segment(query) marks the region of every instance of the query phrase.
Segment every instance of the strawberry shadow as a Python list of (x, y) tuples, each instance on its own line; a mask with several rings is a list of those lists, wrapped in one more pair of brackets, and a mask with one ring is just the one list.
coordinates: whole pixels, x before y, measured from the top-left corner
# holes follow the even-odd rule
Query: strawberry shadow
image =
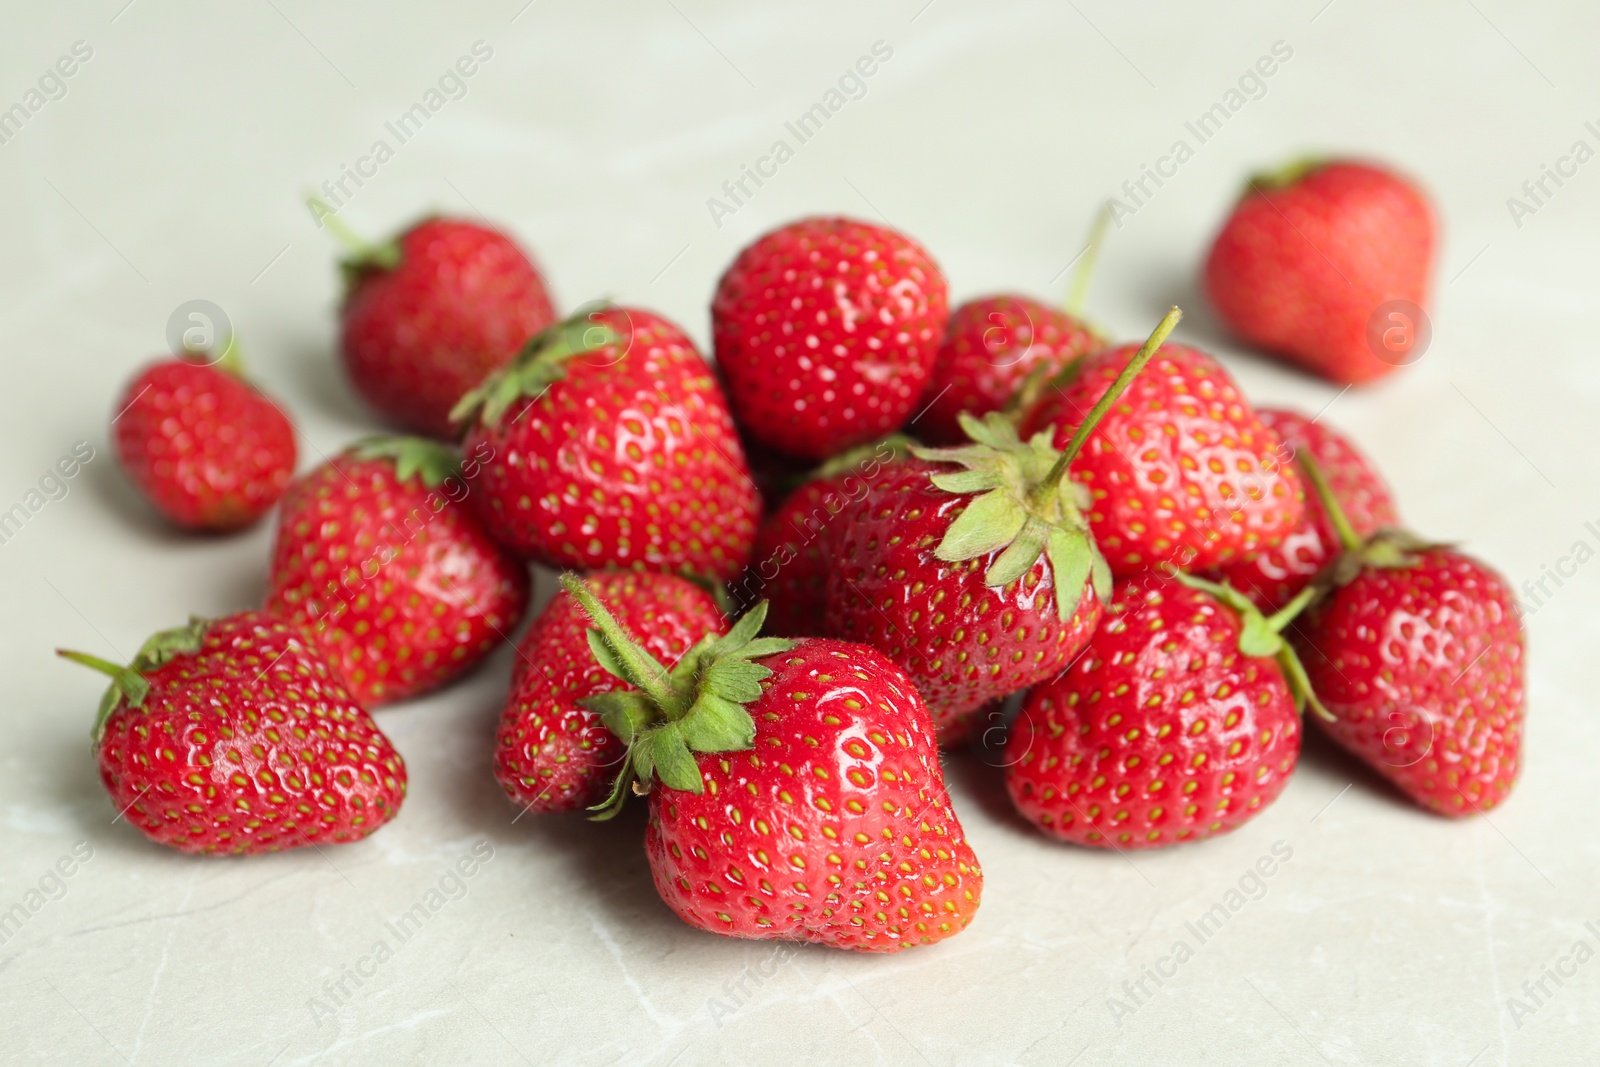
[(144, 543), (176, 547), (184, 545), (196, 537), (208, 536), (183, 531), (163, 519), (139, 493), (113, 457), (110, 443), (97, 448), (95, 459), (84, 467), (78, 477), (98, 503), (111, 512), (123, 535), (131, 535)]
[(357, 432), (371, 432), (373, 427), (381, 422), (376, 413), (364, 405), (353, 389), (343, 371), (337, 352), (325, 341), (302, 338), (288, 344), (284, 359), (292, 395), (299, 401), (307, 402), (319, 414)]
[[(1308, 723), (1303, 737), (1300, 764), (1316, 771), (1332, 780), (1348, 781), (1369, 794), (1380, 796), (1390, 803), (1412, 810), (1421, 810), (1400, 789), (1367, 763), (1350, 753), (1316, 726)], [(1314, 714), (1308, 711), (1307, 718)]]

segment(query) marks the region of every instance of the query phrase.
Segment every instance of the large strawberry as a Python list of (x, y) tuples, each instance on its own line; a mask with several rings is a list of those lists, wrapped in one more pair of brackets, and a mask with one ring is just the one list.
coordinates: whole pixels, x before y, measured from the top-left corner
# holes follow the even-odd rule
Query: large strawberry
[(1426, 304), (1435, 245), (1435, 223), (1427, 198), (1413, 182), (1385, 168), (1360, 162), (1307, 160), (1253, 178), (1213, 244), (1204, 268), (1205, 289), (1220, 317), (1246, 340), (1339, 383), (1361, 383), (1388, 373), (1421, 356), (1427, 325), (1422, 307)]
[(993, 412), (981, 422), (963, 413), (961, 420), (973, 443), (958, 449), (913, 449), (918, 459), (885, 472), (831, 540), (825, 615), (828, 634), (877, 647), (910, 675), (933, 714), (941, 743), (955, 745), (966, 739), (983, 705), (1054, 675), (1069, 663), (1091, 636), (1111, 587), (1110, 574), (1089, 529), (1089, 494), (1067, 476), (1071, 465), (1093, 441), (1098, 423), (1153, 355), (1181, 315), (1174, 307), (1062, 451), (1053, 446), (1049, 428), (1022, 442), (1007, 417)]
[[(1276, 431), (1292, 455), (1309, 454), (1320, 468), (1355, 533), (1363, 538), (1383, 527), (1396, 525), (1399, 519), (1389, 490), (1374, 466), (1349, 439), (1326, 424), (1286, 411), (1257, 409), (1262, 423)], [(1279, 544), (1247, 559), (1224, 565), (1215, 572), (1217, 577), (1247, 594), (1262, 612), (1274, 612), (1292, 600), (1340, 551), (1340, 538), (1315, 494), (1309, 494), (1301, 524)]]
[(583, 569), (624, 568), (693, 574), (728, 582), (745, 567), (754, 541), (761, 504), (723, 395), (703, 357), (677, 326), (646, 310), (610, 307), (576, 316), (536, 337), (519, 357), (462, 400), (454, 414), (469, 421), (464, 453), (487, 447), (493, 453), (468, 500), (497, 538), (518, 553), (551, 566)]
[[(510, 799), (533, 812), (571, 812), (603, 802), (619, 771), (625, 746), (581, 700), (625, 687), (625, 683), (600, 668), (590, 647), (588, 615), (568, 591), (558, 591), (519, 643), (510, 692), (499, 725), (494, 761), (495, 776)], [(587, 584), (650, 655), (670, 667), (701, 637), (725, 633), (728, 625), (714, 598), (698, 585), (678, 576), (632, 572), (599, 572), (588, 576)]]
[(474, 481), (493, 454), (484, 450), (462, 464), (451, 447), (427, 439), (392, 437), (363, 441), (299, 479), (285, 497), (279, 520), (265, 608), (302, 626), (336, 667), (356, 701), (369, 708), (411, 697), (448, 682), (473, 666), (513, 633), (528, 604), (529, 580), (526, 566), (495, 543), (463, 499), (477, 490)]
[(218, 360), (198, 351), (154, 362), (131, 381), (118, 403), (112, 429), (117, 459), (136, 486), (163, 516), (182, 527), (223, 532), (253, 524), (280, 498), (292, 477), (296, 461), (295, 429), (279, 406), (243, 379), (236, 351), (230, 346)]
[(1345, 551), (1322, 580), (1328, 592), (1296, 627), (1296, 636), (1311, 684), (1332, 718), (1319, 720), (1323, 729), (1420, 805), (1446, 816), (1468, 816), (1492, 809), (1507, 798), (1517, 779), (1526, 707), (1524, 683), (1525, 640), (1515, 595), (1500, 575), (1483, 563), (1447, 547), (1430, 545), (1402, 531), (1384, 530), (1359, 541), (1314, 467), (1310, 467), (1323, 502), (1341, 536)]
[(964, 930), (979, 906), (983, 876), (946, 793), (930, 719), (908, 677), (873, 649), (836, 640), (757, 638), (764, 611), (759, 605), (724, 634), (698, 642), (670, 671), (648, 654), (587, 589), (569, 577), (564, 580), (597, 625), (591, 643), (600, 664), (637, 689), (592, 697), (588, 702), (629, 746), (609, 811), (622, 801), (625, 787), (649, 794), (650, 817), (645, 844), (657, 888), (665, 902), (690, 925), (727, 936), (806, 941), (850, 949), (888, 952), (938, 941)]
[(318, 217), (355, 249), (343, 265), (347, 289), (341, 313), (341, 352), (348, 375), (358, 392), (384, 417), (402, 427), (441, 438), (454, 434), (449, 412), (460, 398), (512, 358), (527, 340), (554, 322), (555, 315), (541, 275), (524, 250), (497, 228), (457, 219), (427, 218), (384, 245), (369, 246), (350, 236), (328, 211)]
[[(1303, 490), (1276, 433), (1258, 417), (1225, 370), (1210, 355), (1175, 343), (1164, 346), (1104, 418), (1072, 464), (1070, 475), (1091, 494), (1087, 518), (1114, 575), (1121, 577), (1164, 565), (1186, 570), (1206, 570), (1274, 546), (1295, 529), (1304, 514)], [(1058, 446), (1065, 444), (1138, 352), (1133, 345), (1096, 352), (1078, 361), (1073, 379), (1048, 392), (1021, 422), (1024, 436), (1053, 428)]]
[(908, 429), (930, 443), (944, 445), (958, 444), (965, 440), (958, 417), (963, 412), (979, 417), (1003, 409), (1029, 376), (1058, 374), (1077, 358), (1104, 346), (1104, 342), (1087, 324), (1067, 312), (1024, 296), (1000, 295), (969, 301), (952, 312), (927, 391), (926, 409)]
[(215, 620), (193, 619), (189, 625), (154, 634), (126, 668), (80, 652), (59, 654), (111, 676), (92, 734), (101, 778), (116, 810), (150, 839), (184, 852), (245, 854), (360, 840), (394, 817), (406, 796), (405, 763), (363, 708), (354, 701), (327, 662), (293, 625), (265, 613), (247, 612)]
[(948, 313), (946, 281), (936, 264), (916, 242), (888, 228), (841, 218), (807, 218), (771, 231), (743, 250), (721, 278), (711, 307), (715, 352), (741, 428), (754, 439), (797, 457), (818, 460), (896, 430), (914, 413), (931, 374)]
[(1309, 592), (1282, 614), (1266, 620), (1239, 592), (1206, 582), (1162, 577), (1152, 572), (1118, 583), (1112, 606), (1084, 652), (1066, 672), (1029, 692), (1006, 747), (1007, 786), (1019, 811), (1048, 834), (1078, 844), (1127, 850), (1197, 840), (1237, 828), (1278, 797), (1297, 761), (1302, 737), (1295, 692), (1305, 693), (1304, 677), (1279, 632), (1304, 604)]
[(825, 631), (826, 582), (832, 554), (826, 547), (847, 508), (863, 500), (887, 466), (903, 458), (910, 440), (893, 434), (878, 442), (847, 451), (827, 461), (771, 511), (759, 529), (751, 564), (734, 589), (735, 597), (747, 607), (764, 598), (770, 603), (765, 628), (774, 636), (821, 636)]

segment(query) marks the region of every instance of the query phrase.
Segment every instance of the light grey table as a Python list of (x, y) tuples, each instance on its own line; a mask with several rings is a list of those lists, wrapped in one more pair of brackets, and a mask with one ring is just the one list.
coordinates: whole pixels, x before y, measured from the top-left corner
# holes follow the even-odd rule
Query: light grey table
[[(0, 108), (24, 107), (0, 132), (0, 511), (23, 502), (30, 518), (0, 546), (1, 908), (27, 911), (0, 940), (0, 1061), (84, 1063), (996, 1063), (1573, 1064), (1600, 1061), (1600, 963), (1575, 964), (1575, 943), (1600, 948), (1594, 789), (1600, 531), (1594, 338), (1600, 162), (1562, 163), (1578, 140), (1600, 149), (1592, 5), (1487, 1), (1227, 3), (1143, 13), (1110, 2), (812, 4), (787, 13), (710, 0), (467, 2), (444, 5), (103, 1), (10, 7), (0, 19)], [(972, 928), (941, 947), (884, 958), (720, 940), (685, 928), (658, 902), (648, 881), (638, 815), (608, 827), (516, 816), (488, 775), (488, 750), (510, 654), (445, 693), (380, 715), (411, 767), (411, 794), (398, 821), (362, 845), (242, 861), (189, 860), (150, 846), (113, 816), (87, 752), (98, 682), (50, 655), (57, 644), (125, 657), (151, 629), (254, 604), (261, 592), (270, 531), (198, 541), (162, 529), (120, 479), (106, 445), (108, 410), (127, 375), (164, 347), (167, 317), (187, 300), (211, 299), (233, 318), (256, 376), (296, 413), (307, 466), (371, 425), (331, 362), (335, 250), (299, 201), (328, 182), (350, 224), (379, 235), (429, 208), (502, 220), (537, 252), (564, 307), (601, 294), (658, 308), (703, 340), (716, 275), (742, 244), (777, 222), (823, 210), (886, 219), (927, 243), (962, 298), (1005, 287), (1057, 298), (1093, 206), (1154, 166), (1182, 138), (1194, 153), (1114, 231), (1091, 296), (1095, 316), (1119, 335), (1143, 334), (1173, 300), (1190, 310), (1179, 336), (1218, 351), (1256, 400), (1323, 412), (1377, 457), (1415, 527), (1464, 542), (1525, 588), (1545, 583), (1531, 626), (1531, 713), (1522, 786), (1493, 818), (1451, 823), (1409, 809), (1327, 745), (1313, 744), (1278, 804), (1229, 839), (1127, 858), (1048, 844), (1009, 816), (995, 771), (962, 757), (950, 769), (956, 804), (986, 869), (986, 899)], [(1348, 394), (1245, 354), (1223, 337), (1194, 293), (1198, 257), (1248, 169), (1308, 148), (1373, 154), (1410, 169), (1434, 191), (1445, 223), (1431, 351), (1405, 375)], [(1275, 47), (1290, 53), (1203, 142), (1188, 128)], [(1242, 885), (1249, 895), (1202, 943), (1188, 926)], [(63, 489), (40, 479), (82, 440), (95, 456)], [(1275, 849), (1290, 855), (1258, 889), (1247, 873)], [(428, 918), (402, 940), (388, 924), (421, 902)], [(491, 857), (459, 883), (449, 873), (473, 851)], [(477, 47), (473, 76), (440, 80)], [(876, 51), (871, 77), (840, 79)], [(790, 129), (819, 102), (829, 118)]]

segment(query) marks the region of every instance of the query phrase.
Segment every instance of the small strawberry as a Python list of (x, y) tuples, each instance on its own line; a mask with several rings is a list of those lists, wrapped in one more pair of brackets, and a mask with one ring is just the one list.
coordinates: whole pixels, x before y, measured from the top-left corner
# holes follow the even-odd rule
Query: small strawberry
[(948, 313), (946, 283), (941, 271), (919, 244), (891, 229), (841, 218), (807, 218), (770, 232), (743, 250), (721, 278), (712, 306), (715, 354), (741, 428), (753, 438), (783, 452), (816, 461), (896, 430), (914, 413), (931, 374)]
[(245, 612), (215, 620), (193, 619), (189, 625), (153, 634), (127, 668), (75, 651), (58, 654), (111, 676), (92, 734), (101, 779), (117, 811), (151, 840), (187, 853), (247, 855), (301, 846), (349, 842), (365, 837), (395, 816), (404, 798), (407, 780), (403, 760), (365, 710), (355, 703), (326, 661), (290, 623), (262, 612)]
[(992, 412), (981, 422), (964, 413), (960, 420), (974, 443), (958, 449), (912, 449), (921, 462), (909, 462), (884, 473), (830, 542), (825, 618), (829, 635), (872, 645), (909, 673), (931, 710), (941, 743), (951, 747), (967, 739), (983, 705), (1054, 675), (1067, 665), (1090, 638), (1111, 588), (1110, 574), (1089, 530), (1088, 493), (1066, 474), (1091, 443), (1100, 420), (1152, 356), (1181, 316), (1174, 307), (1062, 451), (1051, 445), (1051, 427), (1022, 442), (1007, 417)]
[(1296, 763), (1302, 740), (1296, 693), (1305, 694), (1304, 675), (1279, 632), (1312, 595), (1309, 591), (1282, 614), (1265, 620), (1241, 593), (1206, 581), (1161, 577), (1152, 572), (1118, 583), (1112, 606), (1084, 652), (1066, 672), (1029, 692), (1006, 747), (1007, 787), (1019, 811), (1048, 834), (1078, 844), (1127, 850), (1198, 840), (1238, 828), (1278, 797)]
[(679, 328), (649, 311), (610, 307), (572, 318), (536, 337), (519, 357), (462, 400), (454, 415), (470, 421), (463, 450), (470, 455), (487, 446), (492, 455), (468, 500), (498, 540), (520, 554), (554, 567), (634, 569), (691, 574), (728, 582), (746, 566), (754, 541), (761, 504), (723, 395), (703, 357)]
[(958, 307), (951, 315), (927, 391), (927, 409), (910, 428), (931, 444), (954, 445), (966, 440), (957, 418), (963, 411), (977, 417), (1003, 409), (1030, 375), (1058, 373), (1079, 357), (1103, 347), (1105, 342), (1085, 323), (1068, 313), (1023, 296), (1001, 295), (971, 301)]
[(192, 352), (153, 363), (130, 382), (120, 401), (111, 427), (118, 460), (134, 484), (164, 517), (186, 529), (230, 531), (255, 523), (284, 493), (297, 463), (294, 427), (281, 408), (243, 379), (236, 351), (230, 343), (223, 356), (213, 361), (203, 353)]
[(1524, 682), (1525, 640), (1515, 595), (1499, 574), (1479, 561), (1446, 547), (1428, 544), (1402, 531), (1384, 530), (1359, 540), (1314, 464), (1307, 467), (1346, 551), (1321, 580), (1328, 590), (1296, 628), (1296, 638), (1311, 683), (1331, 717), (1320, 721), (1323, 730), (1423, 807), (1446, 816), (1467, 816), (1490, 810), (1506, 800), (1517, 779), (1526, 708)]
[(365, 400), (385, 418), (404, 428), (444, 439), (455, 436), (449, 413), (459, 399), (512, 358), (530, 338), (554, 322), (555, 316), (541, 273), (521, 248), (501, 230), (473, 222), (444, 218), (425, 218), (386, 244), (371, 247), (346, 231), (329, 211), (321, 211), (317, 217), (352, 248), (352, 255), (342, 262), (347, 288), (341, 312), (341, 354), (350, 380)]
[[(533, 812), (576, 812), (604, 802), (619, 769), (625, 746), (581, 700), (624, 688), (625, 684), (597, 664), (590, 646), (589, 616), (569, 592), (558, 591), (521, 640), (508, 698), (499, 725), (494, 762), (496, 779), (514, 802)], [(637, 634), (644, 651), (666, 665), (674, 665), (702, 636), (725, 634), (728, 625), (714, 598), (698, 585), (677, 576), (634, 572), (597, 572), (586, 578), (589, 589), (607, 605), (629, 632)]]
[(1025, 296), (1004, 294), (969, 301), (952, 311), (924, 399), (924, 409), (908, 428), (930, 445), (959, 445), (967, 441), (958, 418), (962, 411), (980, 419), (991, 411), (1027, 410), (1036, 389), (1068, 368), (1078, 357), (1106, 346), (1105, 340), (1082, 318), (1082, 307), (1098, 252), (1113, 215), (1109, 204), (1095, 218), (1064, 308), (1055, 308)]
[[(1091, 493), (1088, 521), (1114, 575), (1122, 577), (1162, 565), (1204, 571), (1277, 545), (1301, 523), (1304, 494), (1276, 433), (1261, 421), (1224, 369), (1208, 355), (1188, 346), (1166, 345), (1108, 413), (1072, 464), (1070, 475)], [(1078, 361), (1073, 379), (1048, 392), (1021, 422), (1025, 436), (1053, 428), (1057, 445), (1064, 445), (1137, 353), (1133, 345), (1096, 352)]]
[(765, 628), (774, 636), (823, 636), (827, 573), (832, 555), (825, 546), (844, 509), (863, 500), (886, 467), (902, 459), (911, 441), (896, 434), (872, 444), (853, 449), (830, 459), (772, 510), (759, 529), (751, 564), (734, 589), (735, 597), (747, 607), (764, 598), (770, 603)]
[(1358, 162), (1307, 160), (1253, 178), (1215, 240), (1203, 270), (1206, 293), (1223, 321), (1249, 342), (1339, 383), (1360, 383), (1385, 375), (1422, 355), (1416, 347), (1427, 324), (1419, 319), (1427, 298), (1436, 240), (1434, 217), (1426, 196), (1412, 181), (1381, 167)]
[(628, 785), (650, 796), (645, 847), (659, 894), (689, 925), (726, 936), (803, 941), (856, 950), (890, 952), (943, 940), (967, 927), (979, 904), (983, 876), (946, 793), (930, 719), (909, 678), (871, 648), (825, 639), (757, 638), (765, 608), (755, 607), (725, 634), (698, 641), (670, 672), (638, 644), (588, 589), (569, 576), (562, 580), (594, 620), (590, 646), (603, 667), (636, 688), (589, 698), (588, 703), (627, 745), (624, 766), (606, 811), (615, 812)]
[[(1373, 465), (1348, 438), (1332, 428), (1288, 411), (1257, 409), (1262, 422), (1277, 433), (1293, 455), (1310, 454), (1326, 476), (1334, 494), (1356, 534), (1363, 538), (1384, 527), (1397, 525), (1398, 519), (1390, 491)], [(1214, 576), (1247, 594), (1262, 612), (1274, 612), (1294, 598), (1340, 551), (1339, 536), (1313, 493), (1306, 498), (1304, 517), (1299, 526), (1278, 545), (1248, 559), (1226, 564)]]
[(423, 438), (389, 437), (362, 441), (295, 482), (281, 507), (265, 609), (302, 626), (336, 668), (354, 698), (368, 708), (408, 698), (441, 685), (470, 669), (514, 631), (528, 605), (529, 579), (526, 566), (499, 547), (464, 501), (492, 453), (477, 453), (463, 466), (451, 447)]

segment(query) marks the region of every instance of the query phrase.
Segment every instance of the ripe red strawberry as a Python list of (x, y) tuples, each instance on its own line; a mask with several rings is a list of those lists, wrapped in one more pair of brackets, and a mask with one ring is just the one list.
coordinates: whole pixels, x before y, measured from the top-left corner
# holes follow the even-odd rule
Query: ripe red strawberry
[[(555, 315), (541, 275), (524, 251), (502, 231), (472, 222), (443, 218), (423, 219), (386, 245), (367, 247), (341, 229), (335, 231), (358, 249), (343, 264), (348, 287), (342, 309), (341, 352), (348, 375), (357, 391), (385, 418), (404, 428), (442, 438), (455, 436), (449, 413), (458, 400), (513, 357), (530, 338), (554, 322)], [(319, 216), (332, 228), (337, 225), (330, 213)]]
[[(625, 746), (580, 700), (626, 687), (624, 683), (598, 666), (589, 643), (590, 618), (570, 593), (558, 591), (519, 643), (510, 692), (499, 725), (494, 762), (495, 777), (512, 801), (533, 812), (572, 812), (604, 802), (620, 768)], [(652, 657), (671, 667), (703, 636), (725, 634), (728, 624), (711, 595), (694, 583), (677, 576), (630, 572), (598, 572), (587, 577), (587, 584)]]
[(280, 407), (242, 378), (237, 358), (231, 350), (212, 363), (200, 352), (154, 362), (131, 381), (118, 404), (112, 427), (117, 458), (135, 485), (163, 516), (182, 527), (225, 532), (253, 524), (281, 497), (293, 474), (296, 461), (295, 429)]
[(1282, 662), (1292, 655), (1278, 633), (1291, 614), (1266, 621), (1238, 592), (1188, 579), (1195, 587), (1151, 573), (1118, 583), (1113, 604), (1083, 654), (1065, 673), (1029, 692), (1006, 747), (1007, 786), (1018, 811), (1050, 835), (1079, 844), (1128, 850), (1198, 840), (1237, 828), (1278, 797), (1298, 759), (1302, 724)]
[(527, 567), (496, 544), (464, 501), (493, 452), (478, 452), (462, 464), (451, 447), (422, 438), (393, 437), (364, 440), (296, 481), (281, 508), (265, 609), (300, 625), (337, 670), (353, 697), (368, 708), (408, 698), (442, 685), (474, 666), (517, 628), (529, 600)]
[(1066, 474), (1110, 404), (1150, 360), (1181, 314), (1172, 309), (1109, 392), (1107, 403), (1083, 422), (1082, 432), (1061, 452), (1051, 445), (1049, 428), (1023, 443), (1007, 417), (991, 412), (982, 423), (965, 414), (961, 422), (974, 443), (954, 449), (912, 449), (918, 459), (885, 472), (831, 541), (825, 616), (828, 634), (877, 647), (910, 675), (931, 710), (941, 743), (952, 747), (966, 740), (984, 704), (1049, 678), (1067, 665), (1090, 638), (1110, 591), (1110, 574), (1089, 530), (1087, 494)]
[(1345, 549), (1323, 580), (1326, 592), (1297, 627), (1296, 639), (1311, 684), (1328, 714), (1319, 722), (1324, 730), (1419, 804), (1442, 815), (1467, 816), (1492, 809), (1508, 797), (1519, 771), (1525, 706), (1524, 673), (1525, 641), (1515, 595), (1499, 574), (1479, 561), (1446, 547), (1429, 545), (1403, 531), (1382, 530), (1363, 541), (1358, 540), (1314, 465), (1308, 468)]
[(59, 654), (109, 675), (113, 680), (102, 701), (92, 735), (101, 778), (116, 810), (152, 841), (189, 853), (249, 854), (360, 840), (394, 817), (405, 796), (407, 779), (403, 760), (369, 716), (351, 697), (323, 657), (287, 622), (262, 612), (245, 612), (215, 620), (193, 619), (189, 625), (153, 635), (127, 668), (74, 651)]
[[(1363, 538), (1383, 527), (1398, 525), (1398, 517), (1390, 492), (1374, 466), (1349, 439), (1331, 427), (1287, 411), (1257, 409), (1261, 422), (1276, 432), (1294, 455), (1309, 453), (1321, 469), (1356, 534)], [(1274, 612), (1293, 599), (1340, 551), (1340, 538), (1315, 494), (1308, 494), (1301, 524), (1279, 544), (1249, 559), (1224, 565), (1214, 576), (1245, 593), (1263, 612)]]
[(933, 368), (948, 312), (946, 283), (941, 271), (919, 244), (891, 229), (841, 218), (807, 218), (779, 228), (744, 249), (721, 278), (712, 306), (715, 354), (741, 428), (754, 439), (795, 456), (817, 461), (896, 430), (915, 412)]
[[(1114, 575), (1122, 577), (1165, 564), (1184, 570), (1206, 570), (1274, 546), (1294, 530), (1304, 516), (1303, 490), (1276, 433), (1262, 422), (1221, 365), (1200, 350), (1175, 344), (1164, 346), (1105, 417), (1071, 466), (1070, 475), (1090, 492), (1089, 523)], [(1047, 394), (1021, 423), (1024, 436), (1053, 428), (1057, 445), (1064, 445), (1137, 352), (1133, 345), (1094, 352), (1079, 361), (1075, 378)]]
[(1071, 314), (1023, 296), (999, 295), (965, 303), (952, 312), (925, 397), (926, 409), (909, 428), (931, 444), (952, 445), (966, 441), (957, 418), (962, 411), (978, 417), (1004, 409), (1025, 380), (1034, 374), (1051, 375), (1061, 371), (1077, 358), (1104, 346), (1104, 342), (1089, 326)]
[(765, 627), (773, 636), (819, 636), (825, 633), (826, 582), (831, 556), (826, 546), (846, 508), (863, 500), (888, 465), (903, 459), (910, 440), (894, 434), (875, 443), (842, 453), (815, 470), (812, 476), (775, 507), (760, 526), (751, 563), (733, 591), (738, 601), (748, 607), (765, 597), (770, 604)]
[[(1412, 181), (1379, 166), (1355, 162), (1301, 161), (1253, 179), (1215, 240), (1204, 268), (1205, 291), (1221, 318), (1246, 340), (1338, 383), (1361, 383), (1389, 373), (1422, 354), (1416, 346), (1425, 326), (1416, 313), (1426, 304), (1435, 245), (1435, 225), (1428, 199)], [(1391, 302), (1406, 302), (1400, 308), (1384, 308)]]
[(570, 319), (535, 338), (518, 358), (461, 401), (454, 416), (471, 420), (463, 449), (469, 455), (486, 446), (493, 453), (468, 501), (498, 539), (516, 552), (551, 566), (583, 569), (620, 568), (692, 574), (729, 582), (750, 558), (761, 503), (721, 391), (704, 359), (678, 327), (648, 311), (612, 307)]
[(586, 588), (564, 578), (598, 627), (590, 641), (599, 663), (640, 690), (615, 692), (588, 701), (629, 748), (609, 810), (621, 802), (625, 785), (649, 793), (650, 818), (645, 844), (658, 892), (679, 917), (699, 929), (734, 937), (804, 941), (857, 950), (889, 952), (941, 940), (965, 929), (979, 906), (983, 876), (945, 791), (930, 719), (909, 679), (883, 656), (862, 646), (824, 639), (757, 638), (764, 612), (758, 605), (726, 634), (697, 644), (670, 672), (640, 647)]

